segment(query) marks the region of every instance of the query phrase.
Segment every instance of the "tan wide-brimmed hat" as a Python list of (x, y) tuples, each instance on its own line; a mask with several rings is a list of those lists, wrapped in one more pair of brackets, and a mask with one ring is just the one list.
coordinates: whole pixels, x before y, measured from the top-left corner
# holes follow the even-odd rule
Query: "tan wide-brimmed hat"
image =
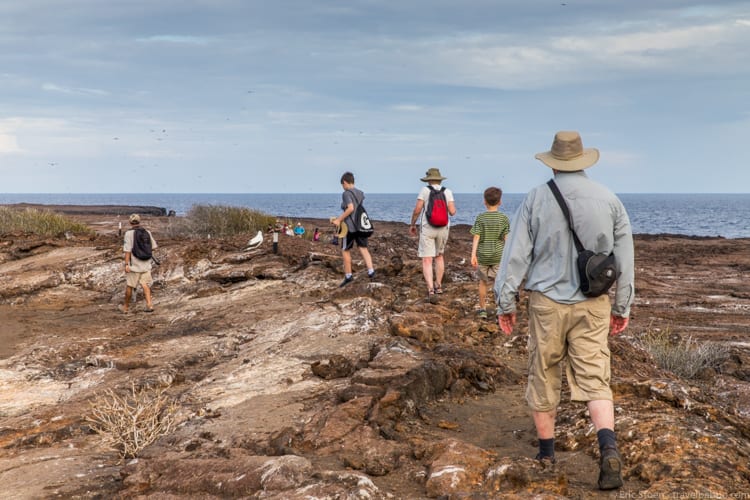
[[(335, 235), (339, 238), (342, 238), (346, 236), (348, 232), (348, 227), (345, 221), (342, 221), (337, 227), (337, 231)], [(330, 217), (330, 221), (332, 222), (336, 218), (334, 217)]]
[(435, 181), (442, 181), (448, 178), (442, 176), (438, 168), (429, 168), (424, 177), (420, 179), (422, 182)]
[(583, 170), (595, 164), (599, 158), (599, 151), (594, 148), (590, 148), (584, 149), (580, 135), (577, 131), (560, 131), (555, 134), (553, 143), (550, 151), (536, 154), (535, 158), (541, 161), (546, 165), (556, 170), (567, 172)]

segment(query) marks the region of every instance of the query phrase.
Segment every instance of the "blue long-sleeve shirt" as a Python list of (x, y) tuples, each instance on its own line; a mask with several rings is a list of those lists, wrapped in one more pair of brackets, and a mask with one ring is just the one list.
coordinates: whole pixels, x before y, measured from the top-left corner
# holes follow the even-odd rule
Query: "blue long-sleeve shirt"
[[(526, 278), (525, 289), (540, 292), (550, 299), (560, 303), (573, 304), (587, 299), (580, 290), (580, 280), (576, 264), (577, 252), (567, 221), (549, 186), (545, 183), (531, 190), (513, 217), (509, 240), (506, 244), (494, 287), (500, 314), (516, 311), (515, 296), (524, 278)], [(555, 173), (555, 182), (566, 200), (573, 220), (575, 230), (584, 247), (597, 253), (615, 253), (618, 275), (612, 314), (627, 318), (634, 298), (634, 251), (631, 225), (626, 210), (617, 196), (604, 186), (592, 180), (582, 171)]]

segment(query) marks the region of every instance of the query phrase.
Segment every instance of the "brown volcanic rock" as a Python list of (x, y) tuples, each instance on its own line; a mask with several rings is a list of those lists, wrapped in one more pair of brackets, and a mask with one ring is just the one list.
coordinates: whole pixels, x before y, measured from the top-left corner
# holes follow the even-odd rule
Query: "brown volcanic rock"
[[(249, 237), (188, 241), (168, 237), (169, 218), (145, 216), (143, 224), (155, 231), (161, 265), (154, 272), (155, 313), (144, 315), (140, 296), (131, 315), (118, 313), (124, 287), (117, 219), (93, 214), (81, 218), (99, 233), (93, 238), (41, 239), (19, 234), (0, 240), (0, 482), (7, 497), (278, 498), (470, 498), (596, 498), (597, 439), (582, 405), (570, 403), (565, 392), (557, 420), (557, 466), (546, 470), (531, 458), (536, 454), (533, 425), (524, 401), (526, 342), (525, 297), (522, 293), (520, 322), (513, 337), (505, 337), (494, 322), (476, 318), (476, 284), (468, 259), (472, 242), (467, 226), (452, 227), (441, 304), (428, 304), (415, 243), (404, 224), (379, 222), (370, 246), (378, 272), (376, 280), (368, 280), (358, 254), (354, 252), (355, 281), (343, 288), (340, 251), (331, 244), (281, 236), (277, 255), (267, 239), (257, 250), (243, 251)], [(746, 241), (661, 235), (636, 237), (636, 301), (629, 330), (611, 342), (618, 439), (625, 462), (623, 495), (730, 494), (745, 491), (750, 481), (750, 384), (748, 380), (750, 294), (745, 291), (750, 260)], [(122, 392), (131, 386), (162, 387), (177, 405), (178, 427), (130, 460), (122, 462), (85, 423), (91, 405), (108, 389)], [(674, 337), (722, 342), (732, 349), (723, 365), (688, 381), (658, 368), (638, 342), (643, 333), (667, 329)], [(303, 221), (325, 228), (325, 221)]]

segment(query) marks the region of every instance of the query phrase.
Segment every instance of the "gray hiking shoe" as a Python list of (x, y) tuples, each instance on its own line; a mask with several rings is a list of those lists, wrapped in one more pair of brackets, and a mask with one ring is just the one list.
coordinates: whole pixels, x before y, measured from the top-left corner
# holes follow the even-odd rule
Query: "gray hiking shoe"
[(601, 451), (600, 466), (600, 472), (598, 482), (598, 486), (600, 490), (610, 490), (620, 488), (623, 484), (621, 472), (622, 472), (622, 459), (617, 449), (613, 447), (606, 447)]

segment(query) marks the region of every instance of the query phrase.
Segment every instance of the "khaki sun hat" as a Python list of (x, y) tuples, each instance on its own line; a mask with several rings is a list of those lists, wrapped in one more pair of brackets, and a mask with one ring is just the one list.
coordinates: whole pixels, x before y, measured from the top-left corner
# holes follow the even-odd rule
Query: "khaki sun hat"
[[(337, 231), (336, 235), (338, 238), (342, 238), (346, 236), (348, 232), (348, 227), (345, 221), (342, 221), (337, 227)], [(332, 222), (336, 219), (335, 217), (331, 217), (329, 220)]]
[(599, 158), (599, 151), (594, 148), (590, 148), (584, 149), (580, 135), (577, 131), (560, 131), (555, 134), (553, 143), (550, 151), (536, 154), (535, 158), (541, 161), (546, 165), (556, 170), (566, 172), (577, 171), (585, 169), (595, 164)]
[(129, 220), (130, 224), (139, 224), (141, 219), (140, 220), (140, 216), (137, 214), (132, 214), (131, 216), (130, 214)]
[(442, 181), (448, 178), (442, 176), (438, 168), (429, 168), (424, 177), (420, 179), (422, 182), (435, 181)]

